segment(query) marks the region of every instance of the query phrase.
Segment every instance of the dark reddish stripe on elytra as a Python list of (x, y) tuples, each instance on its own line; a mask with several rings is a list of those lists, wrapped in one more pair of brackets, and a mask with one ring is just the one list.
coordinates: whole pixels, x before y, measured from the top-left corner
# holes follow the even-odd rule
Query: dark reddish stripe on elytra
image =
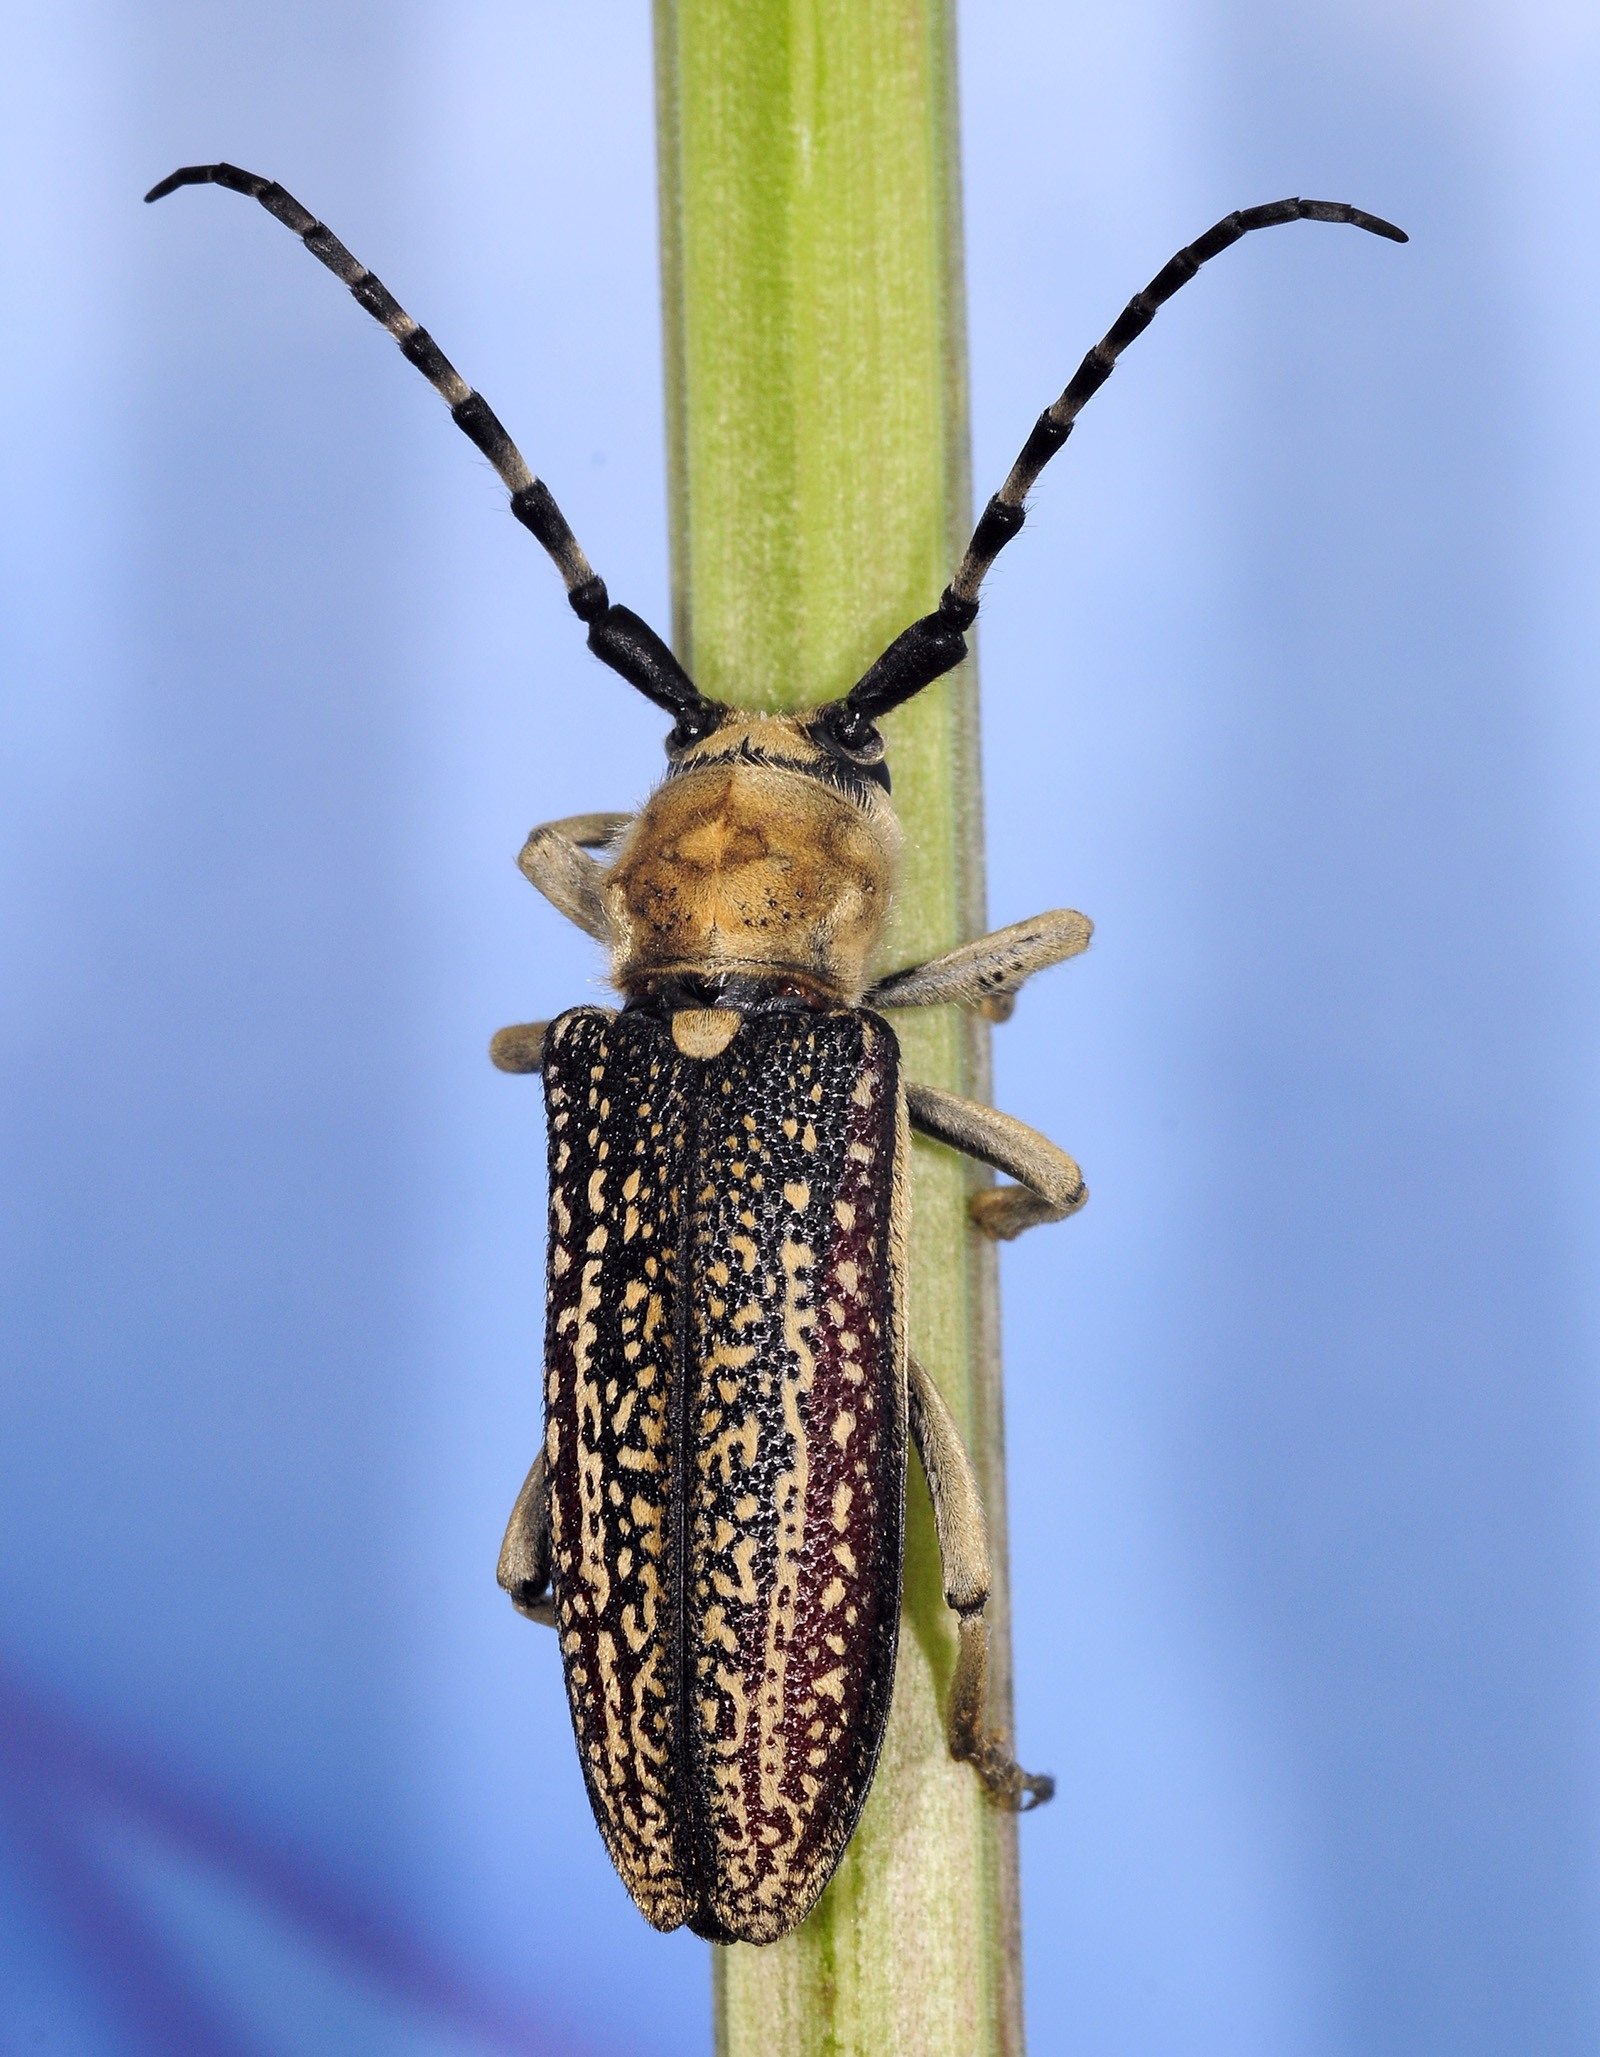
[[(849, 1084), (870, 1075), (878, 1090), (869, 1107), (848, 1106), (838, 1170), (807, 1214), (817, 1255), (811, 1278), (813, 1386), (803, 1401), (809, 1461), (796, 1632), (785, 1653), (784, 1770), (776, 1806), (763, 1802), (760, 1723), (754, 1721), (739, 1762), (758, 1878), (779, 1890), (754, 1904), (780, 1934), (801, 1917), (836, 1865), (861, 1808), (880, 1746), (892, 1689), (899, 1607), (905, 1436), (894, 1356), (892, 1291), (889, 1278), (898, 1053), (891, 1034), (874, 1023), (874, 1051), (853, 1050)], [(767, 1558), (756, 1604), (739, 1611), (741, 1651), (735, 1660), (752, 1706), (758, 1701), (775, 1565)], [(842, 1529), (834, 1520), (839, 1487), (851, 1493)], [(854, 1209), (852, 1229), (837, 1223), (835, 1202)], [(851, 1142), (872, 1148), (870, 1164), (849, 1157)], [(836, 1583), (845, 1591), (831, 1608), (821, 1604)], [(855, 1419), (847, 1438), (834, 1434), (847, 1414)], [(853, 1291), (840, 1273), (851, 1263), (857, 1268)]]
[[(871, 1167), (847, 1159), (837, 1197), (855, 1208), (855, 1228), (836, 1227), (819, 1268), (813, 1345), (818, 1370), (807, 1408), (812, 1455), (802, 1593), (805, 1604), (797, 1630), (798, 1677), (791, 1673), (791, 1702), (799, 1701), (842, 1662), (825, 1640), (831, 1632), (847, 1643), (841, 1738), (821, 1768), (791, 1762), (790, 1787), (797, 1794), (801, 1766), (821, 1782), (828, 1803), (817, 1802), (804, 1848), (833, 1866), (859, 1813), (877, 1756), (892, 1690), (900, 1601), (906, 1430), (895, 1362), (892, 1283), (888, 1264), (895, 1140), (895, 1066), (879, 1059), (876, 1067), (883, 1089), (873, 1109), (853, 1111), (850, 1139), (875, 1146)], [(848, 1599), (824, 1610), (820, 1599), (836, 1575), (846, 1582)], [(841, 1485), (852, 1493), (842, 1530), (834, 1520), (835, 1494)], [(839, 1273), (848, 1264), (856, 1266), (857, 1292), (848, 1294)], [(856, 1424), (843, 1443), (832, 1432), (846, 1412)], [(851, 1553), (856, 1573), (850, 1577), (835, 1553), (841, 1544)], [(843, 1349), (846, 1332), (860, 1339), (854, 1353)], [(829, 1312), (830, 1300), (846, 1309), (843, 1322)], [(867, 1374), (859, 1385), (848, 1377), (850, 1368)]]

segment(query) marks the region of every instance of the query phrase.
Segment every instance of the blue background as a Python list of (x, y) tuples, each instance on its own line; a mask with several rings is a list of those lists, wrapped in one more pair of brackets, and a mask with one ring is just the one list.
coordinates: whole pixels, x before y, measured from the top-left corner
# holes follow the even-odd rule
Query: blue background
[[(1005, 1253), (1020, 1741), (1062, 1792), (1023, 1832), (1032, 2045), (1087, 2057), (1566, 2057), (1596, 2043), (1596, 810), (1596, 13), (1576, 0), (1132, 1), (1113, 9), (986, 0), (967, 9), (962, 50), (976, 473), (981, 494), (1130, 291), (1222, 212), (1292, 191), (1354, 200), (1409, 227), (1409, 249), (1305, 225), (1249, 239), (1167, 309), (1096, 401), (992, 583), (982, 642), (993, 919), (1081, 905), (1099, 924), (1091, 955), (1032, 990), (997, 1041), (998, 1098), (1075, 1150), (1095, 1192), (1085, 1217)], [(648, 13), (633, 4), (53, 4), (9, 7), (3, 77), (4, 745), (7, 1352), (0, 1431), (0, 2050), (122, 2054), (705, 2050), (705, 1949), (646, 1931), (589, 1827), (549, 1643), (514, 1619), (490, 1579), (500, 1526), (535, 1440), (541, 1215), (539, 1091), (484, 1062), (487, 1032), (594, 993), (597, 954), (528, 891), (511, 860), (531, 822), (636, 800), (658, 767), (659, 719), (588, 661), (548, 568), (421, 380), (282, 229), (242, 199), (202, 191), (142, 210), (142, 190), (174, 165), (222, 156), (281, 178), (375, 268), (504, 416), (619, 596), (664, 625), (667, 600)]]

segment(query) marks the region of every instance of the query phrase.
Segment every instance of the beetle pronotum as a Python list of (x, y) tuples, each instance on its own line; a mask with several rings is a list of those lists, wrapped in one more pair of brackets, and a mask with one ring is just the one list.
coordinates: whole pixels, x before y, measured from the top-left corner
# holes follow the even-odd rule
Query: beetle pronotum
[(900, 845), (878, 720), (962, 660), (986, 570), (1023, 524), (1025, 496), (1125, 347), (1202, 264), (1250, 231), (1302, 219), (1350, 224), (1403, 243), (1403, 231), (1345, 204), (1291, 199), (1232, 214), (1175, 256), (1130, 303), (1031, 432), (934, 611), (904, 629), (847, 694), (798, 716), (759, 715), (706, 699), (656, 633), (607, 595), (554, 501), (485, 403), (374, 276), (279, 185), (225, 164), (179, 169), (145, 197), (212, 182), (255, 198), (348, 286), (435, 388), (509, 489), (512, 510), (554, 560), (593, 653), (673, 717), (666, 775), (636, 815), (582, 815), (534, 829), (518, 864), (556, 908), (608, 948), (622, 1011), (590, 1007), (497, 1033), (490, 1056), (506, 1072), (543, 1072), (549, 1117), (550, 1223), (544, 1441), (512, 1510), (497, 1574), (519, 1612), (558, 1629), (580, 1761), (599, 1830), (630, 1893), (651, 1924), (724, 1941), (772, 1942), (803, 1920), (841, 1858), (869, 1789), (890, 1706), (899, 1615), (907, 1437), (927, 1473), (959, 1649), (948, 1714), (949, 1745), (1001, 1806), (1022, 1810), (1050, 1797), (1052, 1781), (1024, 1773), (985, 1718), (989, 1567), (973, 1468), (937, 1387), (904, 1343), (910, 1132), (913, 1128), (1011, 1176), (972, 1197), (975, 1228), (996, 1239), (1075, 1213), (1088, 1196), (1073, 1159), (1009, 1115), (900, 1077), (898, 1043), (881, 1010), (956, 1003), (1003, 1020), (1026, 978), (1085, 949), (1092, 925), (1075, 911), (1053, 911), (873, 981)]

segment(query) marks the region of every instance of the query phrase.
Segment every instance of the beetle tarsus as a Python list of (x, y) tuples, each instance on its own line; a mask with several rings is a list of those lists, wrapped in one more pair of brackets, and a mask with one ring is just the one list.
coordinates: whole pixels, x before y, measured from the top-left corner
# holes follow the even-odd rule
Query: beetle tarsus
[(1069, 1155), (1037, 1131), (1007, 1114), (940, 1089), (914, 1084), (907, 1088), (910, 1123), (915, 1130), (1011, 1176), (1019, 1183), (987, 1188), (972, 1196), (969, 1212), (980, 1231), (997, 1240), (1011, 1240), (1031, 1226), (1067, 1219), (1087, 1202), (1088, 1192), (1078, 1165)]
[(1050, 1801), (1055, 1794), (1055, 1779), (1047, 1774), (1029, 1774), (1018, 1765), (999, 1732), (991, 1732), (970, 1750), (954, 1754), (972, 1765), (991, 1800), (1003, 1811), (1014, 1813), (1028, 1812)]
[(992, 1800), (1005, 1811), (1024, 1812), (1046, 1802), (1053, 1796), (1055, 1783), (1051, 1776), (1028, 1774), (1016, 1762), (1002, 1733), (985, 1726), (988, 1680), (988, 1630), (981, 1605), (962, 1612), (959, 1625), (960, 1640), (948, 1718), (948, 1746), (953, 1757), (972, 1766)]
[(555, 1602), (550, 1590), (551, 1558), (546, 1451), (541, 1448), (528, 1472), (509, 1519), (497, 1566), (497, 1582), (508, 1595), (518, 1614), (551, 1628), (556, 1627)]
[(991, 1583), (984, 1518), (976, 1477), (958, 1427), (935, 1381), (913, 1356), (908, 1358), (909, 1424), (930, 1490), (940, 1550), (946, 1601), (958, 1618), (958, 1651), (947, 1715), (948, 1747), (953, 1758), (972, 1766), (995, 1803), (1010, 1811), (1026, 1811), (1052, 1797), (1054, 1780), (1025, 1773), (1013, 1758), (1002, 1734), (987, 1725), (988, 1679), (988, 1628), (985, 1614)]

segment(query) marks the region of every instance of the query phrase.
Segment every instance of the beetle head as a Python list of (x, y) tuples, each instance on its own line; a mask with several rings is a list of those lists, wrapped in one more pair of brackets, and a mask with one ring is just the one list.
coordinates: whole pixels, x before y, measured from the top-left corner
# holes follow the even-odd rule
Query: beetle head
[(728, 711), (716, 728), (674, 750), (672, 767), (632, 825), (604, 888), (614, 940), (613, 983), (631, 993), (674, 979), (758, 978), (822, 1003), (855, 1005), (866, 985), (868, 966), (888, 910), (901, 842), (880, 745), (848, 752), (827, 732), (820, 710), (810, 715), (770, 716)]

